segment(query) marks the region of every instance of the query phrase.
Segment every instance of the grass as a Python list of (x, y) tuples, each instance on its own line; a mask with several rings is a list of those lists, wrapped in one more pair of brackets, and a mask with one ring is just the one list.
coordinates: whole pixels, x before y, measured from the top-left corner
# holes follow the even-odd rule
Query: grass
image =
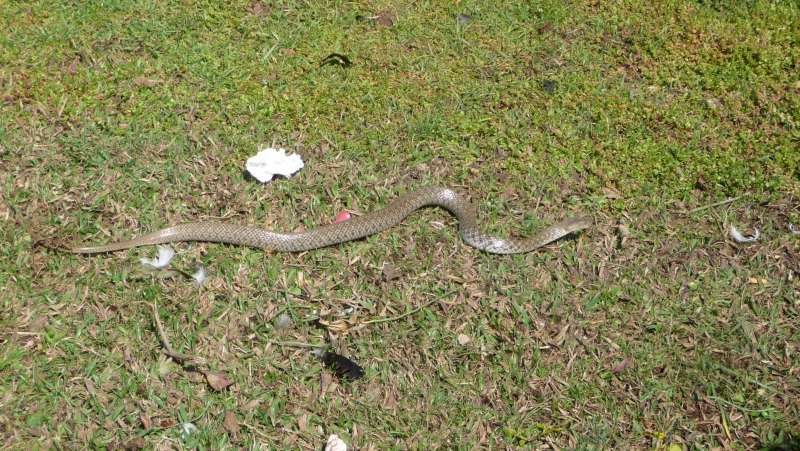
[[(320, 449), (330, 433), (339, 434), (353, 449), (790, 449), (800, 429), (798, 240), (786, 227), (798, 224), (800, 89), (800, 11), (794, 1), (502, 2), (154, 2), (3, 2), (0, 6), (0, 432), (8, 449)], [(410, 189), (431, 183), (455, 187), (478, 205), (483, 226), (500, 235), (527, 235), (566, 216), (589, 214), (597, 221), (590, 231), (527, 255), (491, 256), (462, 245), (451, 216), (431, 208), (414, 214), (402, 225), (367, 239), (300, 254), (282, 254), (216, 244), (181, 244), (174, 265), (182, 269), (199, 259), (217, 273), (200, 291), (184, 279), (136, 279), (130, 275), (149, 248), (98, 256), (74, 256), (49, 247), (113, 241), (176, 223), (210, 218), (289, 231), (329, 223), (341, 208), (369, 212)], [(308, 165), (294, 177), (260, 185), (242, 174), (243, 163), (258, 147), (273, 144), (301, 152)], [(364, 365), (367, 376), (353, 383), (335, 379), (307, 349), (276, 345), (275, 341), (324, 343)], [(183, 367), (162, 355), (151, 312), (153, 300), (176, 351), (203, 356), (208, 364)], [(307, 319), (353, 307), (364, 321), (395, 318), (338, 333)], [(763, 232), (756, 243), (737, 245), (725, 236), (729, 225)], [(212, 389), (202, 371), (222, 372), (233, 384), (222, 391)], [(747, 193), (742, 200), (692, 214), (687, 210)], [(349, 56), (351, 67), (319, 62), (332, 51)], [(355, 16), (384, 14), (394, 18), (390, 28)], [(278, 331), (273, 325), (282, 312), (293, 316), (293, 326)], [(189, 420), (200, 428), (182, 442), (178, 428)], [(459, 27), (454, 17), (466, 11), (473, 20)], [(616, 235), (619, 223), (632, 232), (624, 241)], [(385, 264), (400, 272), (399, 278), (384, 277)]]

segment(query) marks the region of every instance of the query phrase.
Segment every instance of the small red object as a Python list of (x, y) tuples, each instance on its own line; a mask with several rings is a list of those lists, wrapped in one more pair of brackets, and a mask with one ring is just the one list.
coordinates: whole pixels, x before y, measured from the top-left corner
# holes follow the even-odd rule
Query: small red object
[(164, 420), (160, 423), (161, 427), (168, 427), (172, 426), (172, 420), (170, 419), (166, 419), (168, 420)]
[(351, 214), (346, 210), (341, 210), (343, 211), (339, 212), (333, 222), (333, 224), (340, 222), (343, 222), (348, 220), (351, 219)]

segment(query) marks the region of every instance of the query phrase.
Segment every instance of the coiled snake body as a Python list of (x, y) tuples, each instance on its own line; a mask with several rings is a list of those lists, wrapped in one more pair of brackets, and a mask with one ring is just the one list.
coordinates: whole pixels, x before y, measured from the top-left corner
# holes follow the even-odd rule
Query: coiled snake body
[(132, 239), (96, 247), (76, 247), (71, 252), (84, 254), (110, 252), (140, 246), (185, 241), (198, 241), (224, 243), (288, 252), (299, 252), (328, 246), (365, 237), (395, 226), (417, 209), (427, 206), (439, 206), (448, 210), (458, 218), (461, 237), (468, 245), (490, 253), (503, 254), (514, 254), (532, 251), (575, 231), (588, 227), (592, 223), (589, 218), (570, 218), (548, 228), (529, 238), (519, 239), (496, 237), (480, 230), (477, 226), (475, 209), (466, 199), (449, 189), (441, 187), (424, 187), (399, 197), (380, 210), (340, 222), (296, 233), (282, 233), (244, 226), (214, 222), (197, 222), (182, 224), (167, 228)]

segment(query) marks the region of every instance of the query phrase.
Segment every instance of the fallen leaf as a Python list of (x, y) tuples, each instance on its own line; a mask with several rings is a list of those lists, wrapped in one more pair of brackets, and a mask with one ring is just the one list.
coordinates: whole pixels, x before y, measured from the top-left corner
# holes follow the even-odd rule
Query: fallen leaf
[(140, 413), (140, 416), (139, 416), (141, 424), (142, 424), (142, 428), (146, 430), (151, 428), (151, 422), (149, 418), (143, 413)]
[(226, 375), (218, 372), (210, 371), (204, 371), (203, 373), (206, 377), (208, 382), (213, 390), (220, 391), (233, 384)]
[(387, 27), (392, 27), (394, 24), (393, 20), (393, 16), (389, 13), (383, 13), (379, 15), (379, 16), (376, 20), (376, 22), (380, 25)]
[(85, 385), (85, 387), (88, 393), (94, 396), (96, 393), (94, 385), (91, 379), (90, 378), (86, 378), (84, 379)]
[(297, 420), (297, 427), (298, 431), (303, 432), (307, 431), (308, 414), (304, 412)]
[(624, 197), (615, 191), (609, 188), (603, 187), (602, 190), (607, 198), (612, 199), (619, 199)]
[(324, 399), (327, 392), (332, 382), (332, 376), (328, 373), (326, 372), (322, 374), (321, 379), (321, 385), (320, 398)]
[(553, 22), (552, 21), (548, 21), (537, 29), (538, 33), (543, 33), (550, 30), (553, 26)]
[(457, 337), (457, 342), (462, 346), (467, 344), (471, 342), (471, 338), (468, 336), (464, 334), (459, 334)]
[(48, 322), (48, 316), (44, 315), (40, 315), (35, 321), (29, 324), (28, 328), (29, 332), (40, 328), (45, 324)]
[(126, 451), (137, 451), (145, 448), (144, 438), (139, 437), (139, 438), (134, 439), (126, 443), (123, 447)]
[(356, 318), (350, 320), (344, 319), (339, 319), (331, 321), (320, 319), (318, 321), (319, 324), (334, 332), (344, 332), (359, 323)]
[(134, 80), (134, 84), (138, 86), (153, 87), (158, 83), (156, 81), (147, 79), (144, 75), (138, 77)]
[(260, 16), (268, 14), (270, 10), (270, 7), (264, 3), (260, 1), (255, 1), (257, 2), (253, 2), (252, 7), (245, 8), (246, 11), (254, 15)]
[(401, 277), (402, 273), (391, 265), (387, 263), (384, 263), (383, 270), (383, 276), (387, 282), (397, 279)]
[(515, 196), (516, 192), (515, 187), (514, 189), (513, 185), (508, 185), (501, 194), (501, 196), (507, 198), (507, 199), (512, 197)]
[(388, 391), (384, 400), (383, 405), (388, 408), (393, 409), (399, 404), (397, 401), (393, 391), (389, 390), (391, 391)]
[(250, 401), (243, 406), (242, 406), (241, 410), (246, 411), (252, 410), (253, 409), (259, 407), (262, 402), (260, 398), (254, 398), (254, 399)]
[(107, 309), (98, 301), (95, 301), (96, 310), (99, 315), (103, 320), (107, 320), (109, 317), (109, 313)]
[(452, 280), (460, 284), (465, 284), (473, 282), (471, 281), (473, 280), (469, 280), (453, 275), (445, 275), (445, 278)]
[(697, 188), (702, 190), (706, 190), (710, 189), (708, 184), (703, 177), (704, 175), (704, 170), (700, 169), (697, 176), (695, 184)]
[(225, 429), (229, 432), (234, 435), (238, 433), (240, 428), (235, 414), (232, 410), (225, 412), (222, 424)]
[(614, 366), (613, 371), (614, 373), (618, 373), (624, 369), (632, 365), (634, 361), (633, 357), (628, 356), (621, 361), (616, 365)]

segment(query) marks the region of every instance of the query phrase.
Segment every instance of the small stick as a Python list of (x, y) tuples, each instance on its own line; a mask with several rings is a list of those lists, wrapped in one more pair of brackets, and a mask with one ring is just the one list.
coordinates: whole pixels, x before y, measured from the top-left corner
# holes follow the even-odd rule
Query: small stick
[(298, 342), (289, 342), (270, 340), (263, 340), (264, 342), (276, 345), (282, 346), (304, 348), (322, 348), (326, 346), (325, 344), (318, 344)]
[(255, 427), (248, 424), (248, 423), (243, 422), (240, 424), (242, 424), (250, 430), (256, 433), (263, 438), (268, 440), (275, 441), (278, 439), (275, 437), (271, 437), (260, 431), (256, 428)]
[(730, 198), (719, 202), (704, 206), (698, 207), (688, 211), (688, 213), (692, 213), (706, 209), (715, 207), (727, 204), (738, 200), (751, 194), (750, 192), (747, 192), (742, 195), (734, 198)]
[(174, 359), (183, 361), (192, 362), (200, 364), (205, 364), (207, 360), (196, 356), (180, 353), (174, 350), (172, 347), (160, 321), (155, 300), (153, 303), (153, 308), (154, 322), (155, 322), (158, 334), (163, 346), (162, 353)]
[(438, 301), (452, 294), (457, 292), (459, 290), (453, 290), (449, 292), (437, 297), (433, 300), (417, 308), (395, 317), (389, 318), (382, 318), (363, 322), (362, 324), (367, 324), (385, 322), (393, 321), (398, 320), (415, 313), (423, 309), (428, 307)]

